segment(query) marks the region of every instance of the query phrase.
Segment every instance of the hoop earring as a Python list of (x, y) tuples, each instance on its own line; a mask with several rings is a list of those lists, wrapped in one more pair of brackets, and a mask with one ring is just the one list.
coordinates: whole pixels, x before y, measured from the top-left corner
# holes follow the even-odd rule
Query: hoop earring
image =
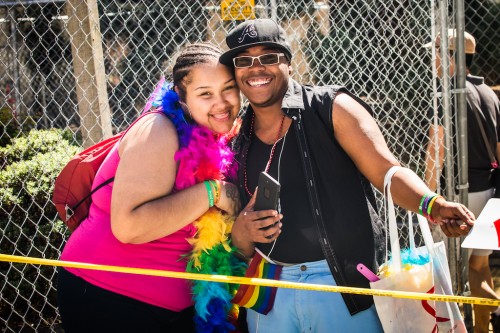
[(182, 101), (179, 101), (179, 102), (181, 105), (184, 111), (186, 111), (187, 109), (190, 118), (193, 122), (194, 120), (194, 118), (193, 117), (190, 109), (186, 103)]

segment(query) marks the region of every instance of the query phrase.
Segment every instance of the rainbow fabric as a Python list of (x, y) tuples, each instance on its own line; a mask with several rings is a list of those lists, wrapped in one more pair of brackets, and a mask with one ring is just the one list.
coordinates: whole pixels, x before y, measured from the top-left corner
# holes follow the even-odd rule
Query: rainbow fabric
[[(277, 290), (277, 288), (273, 287), (253, 286), (247, 285), (241, 285), (232, 301), (232, 303), (248, 308), (265, 315), (272, 309)], [(269, 263), (257, 252), (256, 252), (244, 277), (255, 278), (259, 278), (279, 280), (280, 274), (282, 270), (282, 266)]]
[[(232, 163), (234, 155), (227, 145), (230, 135), (216, 137), (211, 131), (204, 127), (188, 124), (179, 103), (178, 95), (170, 88), (171, 83), (166, 82), (160, 91), (163, 111), (176, 127), (179, 138), (179, 148), (174, 157), (179, 163), (175, 184), (175, 191), (179, 191), (206, 180), (223, 180), (229, 175), (234, 175), (235, 171)], [(193, 245), (193, 250), (188, 256), (187, 272), (216, 275), (244, 276), (247, 265), (234, 256), (235, 248), (231, 246), (229, 236), (235, 217), (229, 215), (214, 206), (192, 224), (197, 228), (195, 238), (187, 240)], [(195, 320), (197, 331), (201, 333), (228, 332), (235, 330), (235, 324), (238, 314), (238, 307), (230, 302), (235, 294), (238, 286), (233, 284), (202, 281), (193, 281), (192, 285), (193, 299), (195, 306)], [(159, 96), (154, 97), (157, 101)]]

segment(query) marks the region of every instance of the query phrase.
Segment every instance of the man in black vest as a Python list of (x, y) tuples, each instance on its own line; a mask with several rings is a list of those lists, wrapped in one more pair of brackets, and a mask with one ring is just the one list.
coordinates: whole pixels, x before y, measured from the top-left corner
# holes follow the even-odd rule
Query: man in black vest
[[(355, 269), (360, 262), (373, 271), (377, 269), (376, 257), (383, 249), (383, 226), (376, 217), (372, 191), (366, 179), (381, 191), (386, 171), (400, 164), (389, 151), (380, 131), (366, 104), (340, 86), (311, 87), (302, 85), (290, 78), (292, 53), (284, 30), (275, 22), (269, 19), (258, 19), (243, 22), (228, 33), (226, 40), (229, 50), (221, 56), (220, 62), (234, 67), (236, 82), (249, 103), (235, 147), (239, 164), (239, 184), (241, 199), (247, 204), (236, 220), (232, 230), (232, 242), (248, 259), (257, 253), (268, 260), (282, 266), (280, 280), (309, 283), (337, 285), (370, 288), (368, 280)], [(273, 308), (266, 316), (248, 309), (247, 320), (250, 331), (269, 332), (383, 332), (373, 305), (372, 297), (349, 294), (327, 293), (279, 288), (277, 292)], [(434, 201), (429, 218), (438, 223), (448, 236), (466, 235), (473, 223), (474, 215), (463, 206), (440, 197)], [(402, 168), (393, 175), (391, 190), (397, 205), (418, 212), (421, 198), (431, 192), (419, 177), (409, 169)], [(278, 210), (253, 210), (259, 173), (265, 171), (282, 184)]]
[[(500, 118), (499, 101), (495, 93), (484, 82), (484, 78), (470, 75), (470, 69), (476, 49), (476, 40), (470, 33), (464, 32), (464, 41), (466, 61), (467, 113), (468, 169), (469, 187), (468, 206), (477, 217), (492, 196), (499, 197), (500, 193), (495, 193), (493, 172), (499, 173), (498, 166), (498, 158), (500, 154)], [(495, 292), (489, 264), (489, 256), (492, 250), (474, 249), (469, 252), (469, 283), (472, 296), (478, 297), (500, 299)], [(436, 190), (437, 184), (436, 170), (442, 170), (444, 159), (444, 127), (440, 124), (436, 127), (431, 125), (429, 129), (430, 140), (426, 150), (426, 167), (425, 180), (431, 190)], [(486, 306), (474, 305), (474, 333), (486, 333), (490, 330), (488, 326), (491, 312), (491, 321), (495, 333), (500, 333), (500, 308)], [(456, 29), (448, 29), (448, 44), (450, 69), (449, 71), (450, 77), (454, 77), (456, 65), (454, 56), (456, 41)], [(441, 55), (439, 50), (436, 54), (436, 67), (438, 76), (442, 77)], [(437, 135), (439, 159), (436, 161), (435, 135)], [(437, 36), (436, 41), (436, 48), (440, 46), (441, 37)], [(442, 111), (438, 110), (438, 117), (442, 120)], [(429, 43), (423, 46), (429, 48), (433, 43)], [(477, 119), (481, 119), (481, 125)]]

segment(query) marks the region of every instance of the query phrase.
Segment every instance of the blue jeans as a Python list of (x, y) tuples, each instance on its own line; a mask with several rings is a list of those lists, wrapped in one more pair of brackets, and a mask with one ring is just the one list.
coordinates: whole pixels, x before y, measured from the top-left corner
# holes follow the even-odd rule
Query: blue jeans
[[(278, 288), (273, 308), (266, 316), (251, 310), (247, 310), (247, 318), (248, 328), (251, 333), (282, 332), (292, 333), (313, 332), (319, 333), (328, 332), (353, 332), (357, 333), (384, 332), (374, 306), (366, 310), (351, 316), (344, 302), (340, 293), (303, 290), (283, 288)], [(314, 284), (337, 285), (331, 274), (326, 260), (318, 261), (284, 267), (279, 280)]]

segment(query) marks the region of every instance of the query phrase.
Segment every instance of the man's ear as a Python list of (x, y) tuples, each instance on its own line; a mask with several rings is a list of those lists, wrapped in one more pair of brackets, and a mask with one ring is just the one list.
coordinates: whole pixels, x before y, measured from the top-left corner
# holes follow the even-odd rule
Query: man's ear
[(293, 71), (293, 69), (290, 63), (288, 66), (289, 75), (292, 75)]

